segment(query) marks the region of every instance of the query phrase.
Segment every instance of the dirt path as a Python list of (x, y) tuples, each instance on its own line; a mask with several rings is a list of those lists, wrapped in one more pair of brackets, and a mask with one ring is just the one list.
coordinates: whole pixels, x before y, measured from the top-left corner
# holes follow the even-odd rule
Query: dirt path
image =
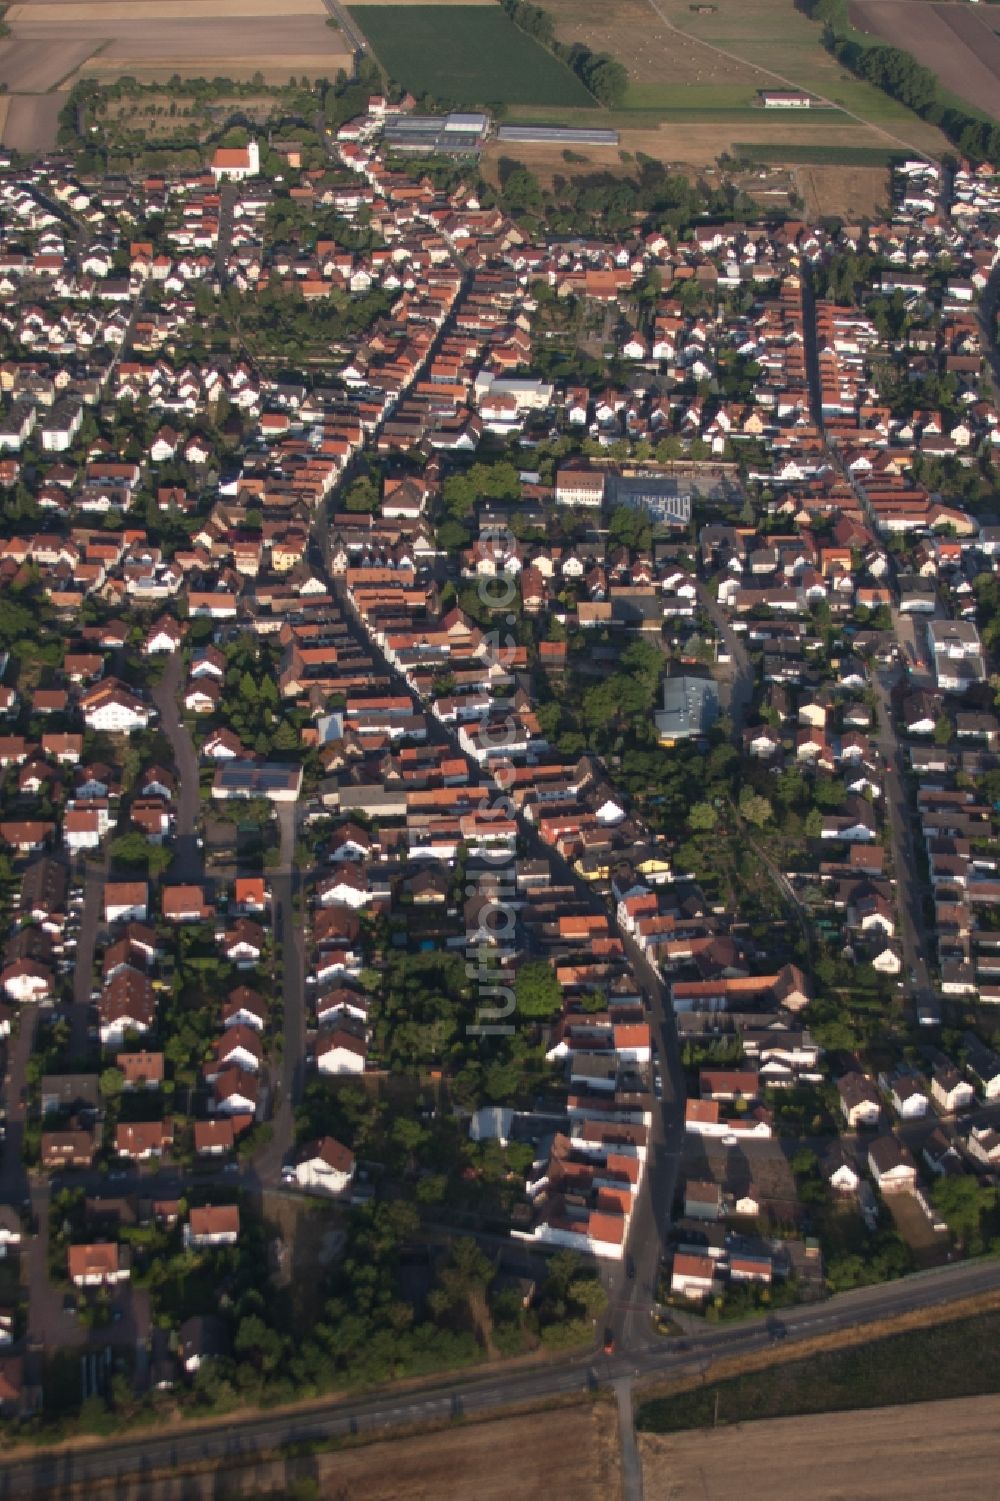
[(969, 1501), (996, 1493), (994, 1477), (1000, 1464), (1000, 1396), (768, 1421), (667, 1436), (640, 1435), (646, 1501), (774, 1501), (926, 1501), (947, 1496), (948, 1501)]

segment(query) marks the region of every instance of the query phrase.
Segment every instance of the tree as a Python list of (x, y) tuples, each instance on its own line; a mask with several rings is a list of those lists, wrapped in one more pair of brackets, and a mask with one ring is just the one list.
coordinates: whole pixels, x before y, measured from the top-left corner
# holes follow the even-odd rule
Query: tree
[(744, 819), (758, 827), (762, 827), (773, 817), (773, 810), (771, 802), (765, 797), (756, 793), (749, 787), (744, 787), (741, 791), (739, 801), (739, 812)]
[(718, 816), (716, 810), (712, 804), (705, 801), (693, 803), (689, 812), (688, 821), (692, 830), (699, 832), (708, 832), (716, 828), (718, 821)]
[(958, 1176), (937, 1178), (931, 1189), (932, 1202), (964, 1250), (974, 1255), (984, 1249), (985, 1238), (983, 1232), (984, 1218), (995, 1215), (997, 1207), (997, 1194), (994, 1188), (980, 1186), (977, 1179), (971, 1173)]
[(369, 477), (362, 477), (355, 481), (347, 493), (344, 500), (345, 510), (351, 512), (365, 512), (373, 515), (378, 509), (379, 503), (379, 494), (377, 485)]
[(652, 529), (648, 513), (644, 508), (622, 505), (615, 508), (608, 521), (608, 545), (613, 548), (624, 547), (634, 550), (648, 550), (651, 544)]
[(515, 988), (516, 1003), (519, 1014), (529, 1019), (549, 1019), (561, 1009), (562, 1001), (561, 987), (550, 965), (545, 960), (533, 960), (523, 964), (517, 973)]
[(273, 750), (282, 753), (292, 753), (300, 749), (301, 743), (299, 733), (292, 721), (288, 719), (283, 719), (275, 732), (272, 744)]
[(124, 1085), (124, 1075), (121, 1069), (115, 1066), (111, 1066), (102, 1071), (99, 1078), (99, 1088), (102, 1098), (109, 1101), (118, 1099), (122, 1092)]

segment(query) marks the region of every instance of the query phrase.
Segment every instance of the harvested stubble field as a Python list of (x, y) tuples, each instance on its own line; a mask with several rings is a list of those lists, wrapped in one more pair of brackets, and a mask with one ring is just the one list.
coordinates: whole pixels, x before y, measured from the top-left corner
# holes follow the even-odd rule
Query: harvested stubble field
[(596, 108), (596, 102), (569, 68), (513, 24), (499, 6), (386, 4), (351, 7), (351, 13), (369, 41), (377, 59), (390, 77), (418, 96), (427, 93), (468, 106), (502, 103)]
[(634, 165), (622, 164), (619, 147), (587, 146), (575, 149), (575, 153), (585, 158), (582, 162), (566, 162), (563, 156), (564, 146), (548, 143), (531, 143), (490, 141), (480, 157), (480, 169), (486, 180), (497, 186), (499, 181), (499, 164), (502, 159), (515, 160), (523, 164), (536, 175), (543, 187), (551, 187), (555, 177), (570, 178), (611, 172), (623, 176), (636, 171)]
[[(714, 123), (706, 119), (702, 124), (666, 122), (657, 129), (622, 130), (620, 143), (623, 150), (641, 151), (660, 160), (689, 164), (696, 167), (711, 165), (724, 153), (732, 154), (739, 143), (745, 142), (748, 134), (745, 122)], [(754, 143), (773, 148), (773, 160), (776, 164), (783, 159), (785, 148), (794, 162), (793, 140), (796, 147), (812, 147), (829, 153), (826, 164), (832, 164), (837, 148), (844, 148), (849, 162), (851, 151), (859, 147), (885, 147), (885, 141), (847, 118), (823, 125), (817, 121), (801, 124), (791, 138), (785, 123), (762, 117), (753, 130)]]
[(848, 13), (853, 26), (907, 51), (936, 74), (947, 89), (973, 107), (1000, 120), (1000, 38), (991, 24), (963, 4), (929, 4), (924, 0), (853, 0)]
[(584, 41), (596, 52), (609, 52), (626, 66), (633, 86), (655, 85), (660, 92), (675, 85), (735, 86), (747, 101), (752, 101), (754, 88), (767, 86), (767, 76), (741, 62), (710, 53), (696, 41), (673, 32), (645, 0), (552, 0), (545, 6), (556, 22), (557, 37), (564, 42)]
[(666, 1436), (640, 1435), (646, 1501), (758, 1501), (926, 1501), (947, 1496), (948, 1501), (969, 1501), (995, 1494), (995, 1478), (1000, 1461), (1000, 1398), (991, 1396), (776, 1420)]
[(806, 205), (806, 216), (811, 223), (825, 216), (838, 216), (848, 223), (857, 222), (864, 218), (876, 220), (882, 216), (891, 200), (888, 168), (872, 166), (847, 167), (833, 166), (798, 166), (793, 171), (798, 191)]
[(11, 91), (11, 104), (3, 133), (4, 143), (26, 151), (46, 149), (54, 143), (58, 111), (64, 101), (53, 92), (66, 90), (81, 73), (109, 80), (127, 73), (147, 82), (172, 76), (251, 78), (258, 70), (267, 81), (282, 81), (292, 75), (331, 76), (352, 66), (352, 54), (341, 34), (326, 25), (327, 14), (322, 0), (282, 0), (279, 15), (271, 0), (104, 0), (17, 0), (5, 14), (12, 35), (0, 42), (0, 80)]

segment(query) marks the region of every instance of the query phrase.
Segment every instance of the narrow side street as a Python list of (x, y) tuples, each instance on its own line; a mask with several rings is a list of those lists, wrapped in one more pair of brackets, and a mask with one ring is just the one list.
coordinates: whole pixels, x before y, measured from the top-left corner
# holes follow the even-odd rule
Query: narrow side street
[(174, 652), (168, 658), (162, 676), (152, 695), (160, 716), (161, 727), (170, 744), (179, 779), (172, 863), (167, 875), (169, 882), (199, 882), (203, 877), (203, 860), (197, 837), (197, 823), (200, 803), (198, 759), (191, 736), (180, 715), (179, 697), (183, 683), (184, 662), (181, 652)]
[(84, 1057), (87, 1047), (87, 1031), (90, 1009), (97, 936), (102, 921), (105, 868), (102, 856), (102, 863), (87, 861), (84, 872), (84, 902), (81, 911), (73, 978), (73, 1003), (69, 1010), (71, 1033), (71, 1051), (74, 1058)]
[(302, 899), (301, 884), (295, 858), (297, 823), (295, 805), (281, 805), (278, 809), (281, 842), (279, 864), (270, 874), (272, 893), (272, 931), (274, 945), (281, 948), (281, 992), (283, 1007), (283, 1045), (280, 1073), (274, 1070), (272, 1106), (272, 1134), (270, 1140), (253, 1161), (261, 1182), (269, 1185), (278, 1181), (283, 1161), (292, 1147), (294, 1136), (294, 1107), (301, 1098), (305, 1080), (306, 1001), (304, 979), (304, 915), (297, 905)]
[(643, 1501), (643, 1480), (641, 1459), (634, 1421), (633, 1396), (633, 1381), (629, 1378), (620, 1378), (613, 1383), (618, 1411), (619, 1439), (622, 1470), (622, 1501)]
[(933, 1000), (934, 992), (927, 958), (928, 950), (920, 876), (916, 863), (907, 791), (900, 770), (903, 759), (893, 721), (890, 699), (890, 683), (884, 673), (875, 673), (872, 678), (878, 705), (877, 744), (884, 763), (885, 773), (884, 781), (887, 813), (904, 963), (904, 991), (916, 1004), (926, 1004)]

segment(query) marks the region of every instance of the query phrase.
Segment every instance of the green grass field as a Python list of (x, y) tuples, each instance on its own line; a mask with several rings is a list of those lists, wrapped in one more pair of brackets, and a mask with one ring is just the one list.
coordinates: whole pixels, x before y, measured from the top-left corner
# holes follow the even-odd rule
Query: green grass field
[(732, 156), (748, 159), (761, 165), (778, 164), (813, 166), (834, 165), (864, 167), (886, 167), (904, 158), (905, 153), (890, 148), (830, 145), (832, 146), (734, 142), (732, 148)]
[(710, 1426), (714, 1420), (718, 1393), (718, 1422), (727, 1424), (775, 1418), (986, 1394), (1000, 1390), (1000, 1313), (987, 1314), (893, 1336), (852, 1347), (823, 1353), (643, 1403), (637, 1411), (636, 1426), (641, 1431), (664, 1433)]
[(367, 37), (378, 60), (390, 77), (417, 96), (428, 93), (467, 108), (495, 103), (597, 108), (596, 102), (569, 68), (513, 25), (499, 6), (370, 5), (352, 8), (351, 15)]

